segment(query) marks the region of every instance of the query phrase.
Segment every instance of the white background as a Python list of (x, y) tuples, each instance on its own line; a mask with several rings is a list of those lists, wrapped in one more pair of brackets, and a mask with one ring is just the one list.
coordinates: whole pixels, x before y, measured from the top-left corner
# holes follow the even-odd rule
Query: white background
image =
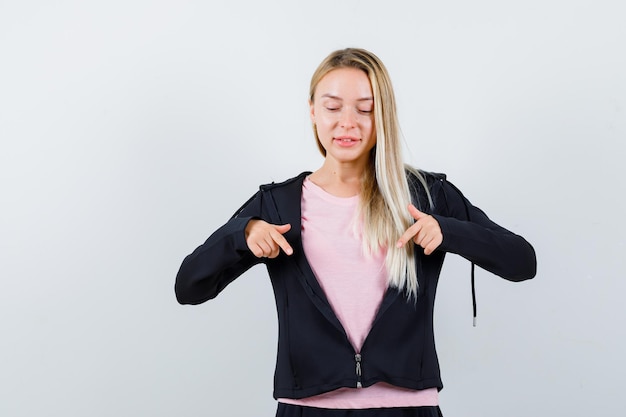
[(276, 405), (271, 397), (276, 338), (274, 300), (265, 270), (255, 267), (211, 302), (193, 307), (177, 305), (172, 288), (181, 260), (232, 214), (263, 183), (283, 180), (322, 164), (310, 130), (306, 102), (309, 78), (319, 62), (332, 50), (352, 45), (371, 49), (385, 62), (394, 80), (409, 162), (427, 170), (444, 172), (472, 201), (502, 225), (526, 237), (537, 249), (539, 270), (536, 279), (517, 285), (477, 271), (479, 323), (472, 329), (468, 262), (449, 256), (441, 281), (436, 309), (437, 343), (445, 386), (440, 399), (446, 417), (620, 415), (623, 411), (625, 332), (624, 165), (626, 130), (626, 7), (621, 0), (429, 1), (320, 0), (313, 2), (279, 1), (0, 1), (0, 416), (273, 416)]

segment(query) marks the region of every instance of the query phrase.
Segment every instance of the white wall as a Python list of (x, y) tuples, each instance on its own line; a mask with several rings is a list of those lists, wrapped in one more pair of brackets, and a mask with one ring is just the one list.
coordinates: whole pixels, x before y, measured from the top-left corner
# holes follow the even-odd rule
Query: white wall
[(367, 0), (299, 2), (291, 1), (6, 1), (0, 1), (0, 416), (272, 416), (276, 406), (271, 396), (276, 337), (275, 311), (269, 282), (262, 268), (253, 269), (212, 302), (193, 308), (176, 304), (172, 286), (180, 262), (236, 209), (261, 183), (284, 179), (321, 164), (310, 131), (305, 107), (308, 81), (316, 65), (329, 51), (346, 46), (366, 47), (381, 57), (391, 72), (398, 95), (401, 121), (413, 164), (444, 173), (495, 220), (530, 239), (538, 252), (539, 272), (535, 280), (515, 285), (478, 271), (479, 326), (472, 329), (468, 263), (450, 256), (438, 294), (436, 325), (445, 388), (441, 394), (442, 409), (447, 416), (620, 415), (625, 361), (624, 199), (626, 119), (626, 6), (620, 0), (565, 0), (408, 2)]

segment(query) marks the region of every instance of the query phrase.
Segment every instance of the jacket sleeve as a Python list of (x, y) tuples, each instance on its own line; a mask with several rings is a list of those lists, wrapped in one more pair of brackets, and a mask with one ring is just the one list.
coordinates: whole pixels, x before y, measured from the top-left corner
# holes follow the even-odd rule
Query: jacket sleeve
[(228, 222), (218, 229), (200, 246), (184, 259), (176, 277), (175, 288), (176, 298), (180, 304), (199, 304), (216, 297), (225, 287), (255, 264), (261, 263), (264, 259), (256, 258), (248, 248), (245, 237), (245, 228), (251, 219), (260, 217), (261, 207), (261, 194), (259, 191), (239, 209)]
[(535, 277), (536, 272), (536, 256), (533, 247), (522, 237), (513, 233), (490, 220), (484, 212), (470, 203), (456, 187), (444, 179), (440, 179), (441, 186), (437, 198), (434, 217), (439, 223), (443, 236), (443, 242), (438, 249), (460, 255), (484, 269), (510, 281), (521, 281)]

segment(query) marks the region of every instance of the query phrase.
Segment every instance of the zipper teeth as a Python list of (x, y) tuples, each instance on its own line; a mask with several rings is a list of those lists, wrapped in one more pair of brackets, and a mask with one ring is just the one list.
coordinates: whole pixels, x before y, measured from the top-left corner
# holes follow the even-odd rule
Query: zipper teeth
[(361, 355), (357, 353), (356, 355), (355, 353), (356, 370), (357, 382), (356, 387), (358, 388), (362, 388), (361, 378), (362, 374), (361, 367), (361, 359), (362, 359)]

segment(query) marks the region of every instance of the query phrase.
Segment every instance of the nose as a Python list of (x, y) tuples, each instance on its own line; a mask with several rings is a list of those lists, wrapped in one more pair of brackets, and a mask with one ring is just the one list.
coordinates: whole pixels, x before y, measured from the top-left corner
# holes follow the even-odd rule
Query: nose
[(340, 126), (343, 128), (348, 129), (352, 128), (356, 126), (356, 116), (354, 112), (352, 109), (346, 108), (341, 112), (340, 121)]

